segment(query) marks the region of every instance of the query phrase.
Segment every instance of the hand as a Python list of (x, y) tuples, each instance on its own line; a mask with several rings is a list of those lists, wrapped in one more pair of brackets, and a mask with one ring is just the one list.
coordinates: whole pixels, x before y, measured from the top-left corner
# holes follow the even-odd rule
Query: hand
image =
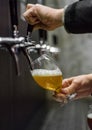
[(62, 89), (60, 93), (55, 93), (54, 97), (55, 95), (55, 99), (56, 98), (60, 100), (61, 99), (62, 100), (63, 99), (64, 101), (64, 96), (61, 96), (63, 95), (61, 94), (66, 95), (65, 99), (67, 96), (68, 95), (70, 95), (74, 93), (78, 93), (77, 94), (75, 98), (76, 99), (83, 98), (88, 96), (91, 95), (92, 91), (92, 74), (87, 74), (89, 75), (82, 75), (74, 77), (68, 78), (69, 79), (64, 79), (62, 85)]
[(58, 27), (63, 26), (62, 17), (63, 17), (64, 9), (55, 9), (45, 6), (37, 4), (29, 4), (28, 3), (27, 8), (23, 15), (27, 22), (35, 27), (33, 28), (36, 29), (40, 29), (49, 30), (53, 30), (57, 28)]

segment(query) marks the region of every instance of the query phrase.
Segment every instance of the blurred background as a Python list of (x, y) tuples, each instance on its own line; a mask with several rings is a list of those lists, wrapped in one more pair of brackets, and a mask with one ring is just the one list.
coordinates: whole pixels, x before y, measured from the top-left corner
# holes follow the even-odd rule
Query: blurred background
[[(14, 61), (12, 57), (8, 51), (4, 49), (0, 49), (0, 130), (68, 130), (88, 130), (88, 127), (86, 118), (88, 110), (88, 106), (92, 103), (92, 98), (90, 97), (71, 102), (63, 107), (61, 107), (59, 103), (55, 102), (52, 98), (50, 92), (44, 90), (37, 85), (34, 81), (29, 71), (28, 64), (23, 54), (19, 54), (19, 59), (20, 69), (21, 73), (18, 77), (15, 70), (15, 65)], [(63, 27), (50, 32), (46, 32), (45, 43), (47, 45), (54, 47), (54, 51), (51, 51), (54, 57), (63, 73), (63, 77), (65, 78), (77, 75), (91, 73), (92, 69), (92, 34), (68, 34)], [(61, 8), (76, 1), (74, 0), (21, 0), (17, 0), (18, 14), (18, 25), (19, 35), (25, 37), (27, 32), (27, 24), (24, 19), (22, 15), (25, 10), (27, 3), (40, 3), (52, 7), (57, 8)], [(0, 1), (0, 37), (12, 37), (12, 31), (11, 18), (9, 6), (9, 0)], [(39, 31), (34, 31), (32, 37), (32, 39), (39, 43), (40, 37)], [(39, 56), (39, 52), (32, 52), (32, 58)], [(55, 51), (59, 48), (60, 52)]]

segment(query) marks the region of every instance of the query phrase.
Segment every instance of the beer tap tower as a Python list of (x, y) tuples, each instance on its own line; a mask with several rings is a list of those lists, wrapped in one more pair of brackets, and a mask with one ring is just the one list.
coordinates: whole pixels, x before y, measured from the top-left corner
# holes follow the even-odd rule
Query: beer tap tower
[[(19, 36), (18, 23), (17, 5), (17, 0), (9, 0), (10, 10), (11, 23), (12, 33), (12, 37), (0, 37), (0, 46), (1, 50), (3, 48), (8, 49), (8, 50), (13, 58), (15, 63), (16, 72), (19, 77), (20, 73), (19, 59), (19, 55), (21, 50), (26, 57), (28, 61), (30, 69), (32, 69), (31, 63), (32, 61), (31, 56), (29, 57), (28, 53), (27, 53), (30, 48), (30, 51), (36, 52), (41, 55), (42, 53), (50, 51), (51, 50), (47, 49), (46, 40), (47, 40), (46, 36), (47, 38), (47, 32), (45, 30), (39, 29), (39, 43), (37, 43), (34, 41), (32, 41), (32, 36), (33, 26), (28, 24), (27, 31), (27, 35), (28, 36), (24, 37)], [(43, 4), (43, 1), (42, 0), (38, 0), (37, 2)], [(49, 47), (50, 49), (50, 46)]]
[(29, 58), (26, 51), (28, 47), (30, 47), (34, 48), (35, 45), (33, 41), (32, 43), (31, 35), (32, 35), (33, 26), (32, 26), (28, 24), (27, 32), (27, 36), (25, 37), (19, 37), (18, 23), (17, 8), (17, 0), (9, 0), (10, 9), (11, 23), (12, 33), (12, 37), (0, 37), (0, 46), (1, 50), (3, 48), (8, 49), (15, 62), (16, 71), (18, 76), (20, 75), (19, 59), (19, 55), (20, 51), (22, 51), (28, 60), (28, 61), (32, 59), (29, 59)]

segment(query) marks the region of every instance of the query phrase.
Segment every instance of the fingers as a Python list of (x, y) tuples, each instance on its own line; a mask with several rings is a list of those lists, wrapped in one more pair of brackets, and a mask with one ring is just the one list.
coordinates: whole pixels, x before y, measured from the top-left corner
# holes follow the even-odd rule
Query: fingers
[(35, 14), (36, 13), (32, 10), (28, 9), (23, 15), (26, 20), (29, 24), (34, 25), (38, 23), (39, 23), (39, 21)]
[(76, 83), (72, 83), (70, 86), (69, 84), (67, 88), (67, 86), (64, 88), (62, 88), (62, 92), (67, 93), (65, 94), (70, 95), (74, 93), (75, 93), (78, 86)]
[(73, 78), (68, 78), (70, 79), (64, 79), (62, 82), (62, 88), (68, 87), (72, 82)]
[(68, 78), (70, 79), (64, 79), (62, 83), (62, 92), (68, 94), (72, 94), (75, 90), (74, 89), (74, 85), (72, 83), (73, 78)]
[(62, 92), (66, 93), (66, 95), (70, 95), (74, 93), (77, 93), (76, 97), (73, 99), (77, 99), (87, 97), (89, 94), (90, 96), (90, 88), (86, 86), (82, 86), (84, 87), (78, 85), (76, 82), (72, 82), (72, 84), (71, 85), (67, 87), (62, 89)]
[(63, 94), (67, 95), (65, 96), (71, 95), (75, 93), (77, 94), (75, 98), (74, 96), (74, 99), (77, 99), (86, 97), (90, 95), (92, 91), (90, 90), (92, 89), (90, 84), (89, 79), (86, 78), (85, 75), (83, 75), (81, 76), (73, 77), (68, 79), (64, 79), (62, 84), (62, 88), (60, 94), (61, 92), (61, 95), (58, 95), (56, 94), (58, 97), (60, 96), (60, 98), (62, 98), (62, 94)]
[(66, 94), (70, 95), (74, 93), (76, 93), (77, 90), (80, 89), (81, 84), (79, 80), (80, 79), (77, 75), (77, 77), (73, 77), (63, 80), (62, 85), (62, 92), (66, 93)]
[[(78, 86), (79, 85), (75, 83), (77, 82), (73, 82), (74, 78), (72, 77), (73, 78), (65, 79), (63, 80), (62, 87), (60, 93), (56, 93), (55, 96), (58, 102), (59, 101), (67, 102), (67, 96), (73, 94), (74, 92), (75, 94)], [(75, 100), (75, 97), (74, 98)]]
[(35, 14), (34, 8), (34, 4), (27, 4), (27, 6), (26, 10), (23, 15), (24, 17), (28, 22), (29, 23), (33, 25), (39, 22), (38, 21), (38, 20)]
[(72, 94), (76, 92), (77, 85), (74, 83), (73, 82), (74, 78), (73, 80), (73, 76), (72, 78), (66, 79), (63, 80), (62, 85), (61, 91), (59, 93), (55, 93), (54, 97), (58, 100), (56, 101), (60, 101), (67, 102), (67, 96)]

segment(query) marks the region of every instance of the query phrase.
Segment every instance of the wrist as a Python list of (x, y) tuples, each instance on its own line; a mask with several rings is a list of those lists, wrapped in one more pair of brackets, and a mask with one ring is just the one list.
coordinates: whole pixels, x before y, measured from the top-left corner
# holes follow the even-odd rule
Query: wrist
[(92, 96), (92, 74), (89, 74), (87, 75), (90, 81), (90, 86), (91, 90), (90, 91)]
[(57, 10), (59, 11), (58, 15), (60, 26), (63, 26), (64, 24), (64, 8)]
[(61, 21), (62, 21), (62, 25), (64, 25), (64, 8), (61, 10), (62, 14)]

